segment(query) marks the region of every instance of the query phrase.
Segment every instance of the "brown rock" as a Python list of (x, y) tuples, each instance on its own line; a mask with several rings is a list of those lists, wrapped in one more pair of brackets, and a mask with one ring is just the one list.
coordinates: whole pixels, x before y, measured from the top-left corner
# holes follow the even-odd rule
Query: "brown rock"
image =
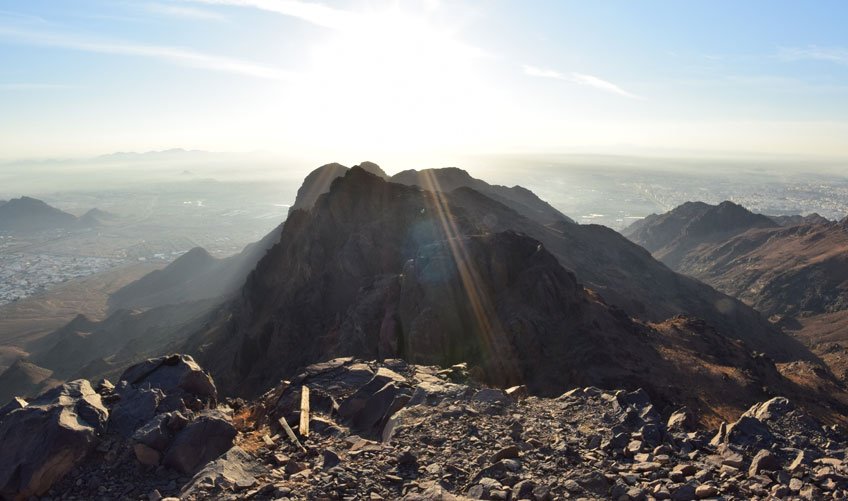
[(519, 457), (520, 449), (515, 445), (511, 445), (501, 449), (494, 454), (491, 459), (491, 463), (495, 463), (503, 459), (514, 459)]

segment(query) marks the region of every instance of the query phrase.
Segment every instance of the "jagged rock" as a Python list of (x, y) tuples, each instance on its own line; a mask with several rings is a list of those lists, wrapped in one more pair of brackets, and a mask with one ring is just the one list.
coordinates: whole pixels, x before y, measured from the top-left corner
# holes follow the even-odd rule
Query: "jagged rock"
[(412, 391), (406, 384), (405, 378), (387, 369), (381, 368), (368, 383), (360, 388), (340, 404), (338, 411), (339, 415), (350, 422), (354, 429), (368, 436), (382, 437), (384, 428), (389, 419), (411, 399)]
[(151, 389), (147, 388), (137, 389), (125, 387), (121, 392), (121, 399), (113, 406), (109, 420), (109, 430), (120, 434), (125, 437), (131, 436), (138, 428), (151, 420), (156, 414), (159, 405), (166, 395), (158, 388)]
[(341, 460), (338, 454), (334, 451), (330, 449), (326, 449), (322, 451), (323, 461), (323, 468), (328, 469), (336, 466), (340, 464)]
[(671, 491), (671, 495), (670, 499), (674, 501), (690, 501), (696, 499), (696, 488), (692, 483), (687, 483), (679, 486), (675, 488)]
[(176, 395), (185, 398), (189, 396), (195, 397), (205, 404), (214, 406), (217, 399), (217, 391), (213, 382), (209, 375), (203, 371), (190, 355), (176, 354), (147, 360), (125, 370), (120, 377), (120, 381), (126, 381), (130, 387), (141, 387), (145, 385), (161, 390), (167, 396)]
[(478, 391), (474, 394), (473, 399), (478, 401), (490, 403), (501, 403), (507, 401), (507, 397), (505, 393), (501, 390), (493, 388), (485, 388)]
[(749, 476), (754, 476), (758, 474), (762, 471), (774, 471), (780, 469), (780, 461), (770, 450), (762, 449), (753, 457), (749, 471)]
[(132, 447), (136, 458), (142, 465), (151, 466), (159, 466), (161, 459), (161, 452), (149, 446), (142, 443), (137, 443)]
[(700, 499), (714, 497), (720, 492), (716, 486), (708, 484), (703, 484), (695, 487), (695, 496)]
[(526, 398), (530, 396), (528, 388), (524, 385), (517, 385), (509, 388), (505, 390), (505, 394), (516, 400), (521, 400)]
[(210, 410), (203, 412), (178, 433), (165, 453), (162, 461), (164, 465), (171, 467), (183, 473), (194, 473), (199, 467), (216, 458), (231, 448), (237, 432), (228, 417), (220, 411)]
[(748, 446), (752, 447), (766, 445), (772, 437), (771, 430), (761, 421), (754, 417), (743, 415), (740, 419), (728, 426), (726, 431), (725, 442), (743, 446)]
[(492, 456), (491, 461), (494, 463), (504, 459), (511, 459), (518, 458), (520, 450), (516, 445), (510, 445), (499, 450)]
[(694, 413), (692, 413), (688, 408), (684, 407), (671, 414), (666, 425), (667, 430), (673, 432), (689, 432), (694, 431), (697, 425), (697, 419)]
[(777, 419), (791, 411), (794, 408), (788, 399), (784, 397), (776, 397), (766, 401), (755, 404), (742, 415), (744, 417), (753, 417), (760, 421), (767, 421)]
[(131, 438), (137, 443), (134, 449), (137, 457), (142, 464), (158, 464), (162, 455), (171, 445), (177, 432), (181, 431), (187, 425), (188, 421), (182, 414), (176, 411), (157, 415), (147, 423), (135, 431)]
[(24, 407), (7, 414), (0, 423), (0, 495), (7, 498), (24, 499), (46, 493), (54, 483), (85, 458), (96, 444), (98, 435), (104, 430), (108, 412), (102, 404), (100, 397), (86, 380), (76, 380), (62, 385), (44, 393)]

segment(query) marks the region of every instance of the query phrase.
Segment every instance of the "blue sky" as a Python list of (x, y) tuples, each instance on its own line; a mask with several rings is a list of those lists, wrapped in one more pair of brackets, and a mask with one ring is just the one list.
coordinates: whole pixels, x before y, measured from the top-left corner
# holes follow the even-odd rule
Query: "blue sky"
[(310, 159), (395, 157), (439, 160), (459, 154), (686, 151), (704, 153), (750, 152), (838, 157), (848, 157), (848, 3), (839, 1), (803, 2), (757, 1), (430, 1), (167, 0), (146, 1), (0, 0), (0, 158), (90, 155), (120, 150), (141, 151), (177, 147), (224, 151), (268, 151)]

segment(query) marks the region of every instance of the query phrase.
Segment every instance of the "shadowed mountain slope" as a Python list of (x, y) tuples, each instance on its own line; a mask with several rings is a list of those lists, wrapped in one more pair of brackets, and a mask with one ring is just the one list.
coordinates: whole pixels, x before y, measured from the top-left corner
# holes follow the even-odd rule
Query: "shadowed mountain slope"
[(27, 396), (37, 394), (46, 389), (58, 383), (58, 382), (51, 378), (52, 374), (50, 370), (24, 360), (18, 360), (0, 375), (0, 402), (6, 403), (15, 396)]
[[(665, 403), (686, 398), (706, 409), (708, 398), (675, 381), (696, 381), (705, 387), (735, 392), (741, 402), (757, 398), (764, 386), (776, 386), (794, 392), (768, 359), (751, 358), (751, 347), (692, 321), (678, 321), (678, 328), (641, 324), (582, 286), (575, 275), (563, 268), (545, 244), (525, 234), (490, 228), (491, 217), (480, 219), (482, 212), (501, 219), (506, 215), (529, 221), (503, 205), (465, 187), (445, 195), (387, 182), (356, 167), (333, 182), (329, 193), (319, 198), (311, 211), (292, 211), (279, 243), (272, 248), (249, 277), (240, 298), (219, 310), (207, 327), (197, 332), (185, 345), (212, 371), (225, 394), (256, 395), (308, 363), (343, 354), (380, 359), (402, 357), (414, 362), (445, 365), (468, 360), (486, 380), (500, 385), (527, 384), (535, 393), (554, 394), (574, 385), (643, 386)], [(711, 356), (715, 365), (740, 376), (729, 381), (707, 376), (690, 359)], [(491, 206), (471, 202), (469, 197), (483, 197)], [(776, 332), (773, 346), (786, 341)], [(686, 345), (692, 337), (709, 340)], [(713, 402), (720, 397), (710, 389)]]

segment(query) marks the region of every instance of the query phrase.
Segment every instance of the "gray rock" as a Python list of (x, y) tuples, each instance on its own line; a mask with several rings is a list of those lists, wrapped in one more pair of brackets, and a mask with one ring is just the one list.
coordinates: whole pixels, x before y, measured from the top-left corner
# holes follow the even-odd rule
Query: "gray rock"
[(126, 387), (121, 393), (121, 399), (113, 406), (108, 423), (109, 430), (128, 438), (140, 427), (151, 420), (155, 415), (160, 402), (166, 397), (161, 389), (151, 389), (145, 388), (139, 389)]
[(690, 483), (686, 483), (679, 486), (671, 490), (671, 495), (670, 499), (674, 501), (690, 501), (696, 499), (696, 487)]
[(380, 368), (371, 381), (340, 403), (338, 414), (349, 422), (353, 429), (365, 436), (382, 438), (384, 429), (392, 416), (407, 404), (411, 398), (412, 390), (405, 386), (405, 378), (387, 369)]
[(261, 469), (254, 459), (239, 447), (233, 447), (217, 459), (208, 464), (195, 474), (182, 490), (181, 497), (193, 497), (204, 498), (209, 497), (208, 491), (225, 490), (237, 490), (251, 487), (257, 483), (256, 477)]
[(338, 454), (334, 451), (330, 449), (326, 449), (322, 451), (323, 460), (323, 464), (322, 466), (325, 470), (336, 466), (340, 464), (341, 460)]
[(126, 381), (131, 387), (138, 387), (148, 383), (153, 388), (157, 388), (167, 395), (176, 394), (190, 395), (209, 405), (214, 405), (217, 398), (217, 391), (211, 377), (203, 371), (190, 355), (175, 354), (144, 361), (125, 370), (120, 377), (120, 381)]
[(703, 484), (695, 487), (695, 496), (699, 499), (714, 497), (719, 493), (719, 489), (716, 486), (708, 484)]
[(43, 494), (48, 491), (53, 483), (62, 477), (83, 460), (96, 444), (100, 433), (104, 430), (108, 412), (102, 404), (100, 397), (86, 380), (76, 380), (62, 385), (43, 394), (24, 407), (7, 414), (0, 424), (0, 496), (5, 498), (24, 499)]
[(697, 420), (694, 414), (688, 408), (684, 407), (671, 414), (667, 422), (667, 430), (673, 432), (678, 432), (682, 433), (694, 431), (697, 426)]
[(202, 413), (177, 434), (164, 456), (163, 464), (183, 473), (194, 473), (198, 468), (229, 450), (233, 445), (233, 441), (237, 433), (231, 422), (222, 412), (211, 410)]
[(491, 462), (495, 463), (501, 460), (506, 459), (514, 459), (519, 457), (520, 449), (515, 445), (510, 445), (499, 450), (491, 457)]
[(779, 458), (768, 450), (762, 449), (756, 454), (751, 463), (749, 470), (749, 476), (753, 476), (758, 474), (763, 471), (774, 471), (780, 469), (781, 466)]
[(488, 403), (506, 403), (509, 399), (505, 393), (501, 390), (493, 388), (484, 388), (479, 390), (473, 395), (472, 400)]
[(793, 407), (790, 401), (784, 397), (776, 397), (764, 402), (756, 403), (741, 415), (744, 417), (752, 417), (762, 421), (768, 421), (777, 419), (791, 411)]

